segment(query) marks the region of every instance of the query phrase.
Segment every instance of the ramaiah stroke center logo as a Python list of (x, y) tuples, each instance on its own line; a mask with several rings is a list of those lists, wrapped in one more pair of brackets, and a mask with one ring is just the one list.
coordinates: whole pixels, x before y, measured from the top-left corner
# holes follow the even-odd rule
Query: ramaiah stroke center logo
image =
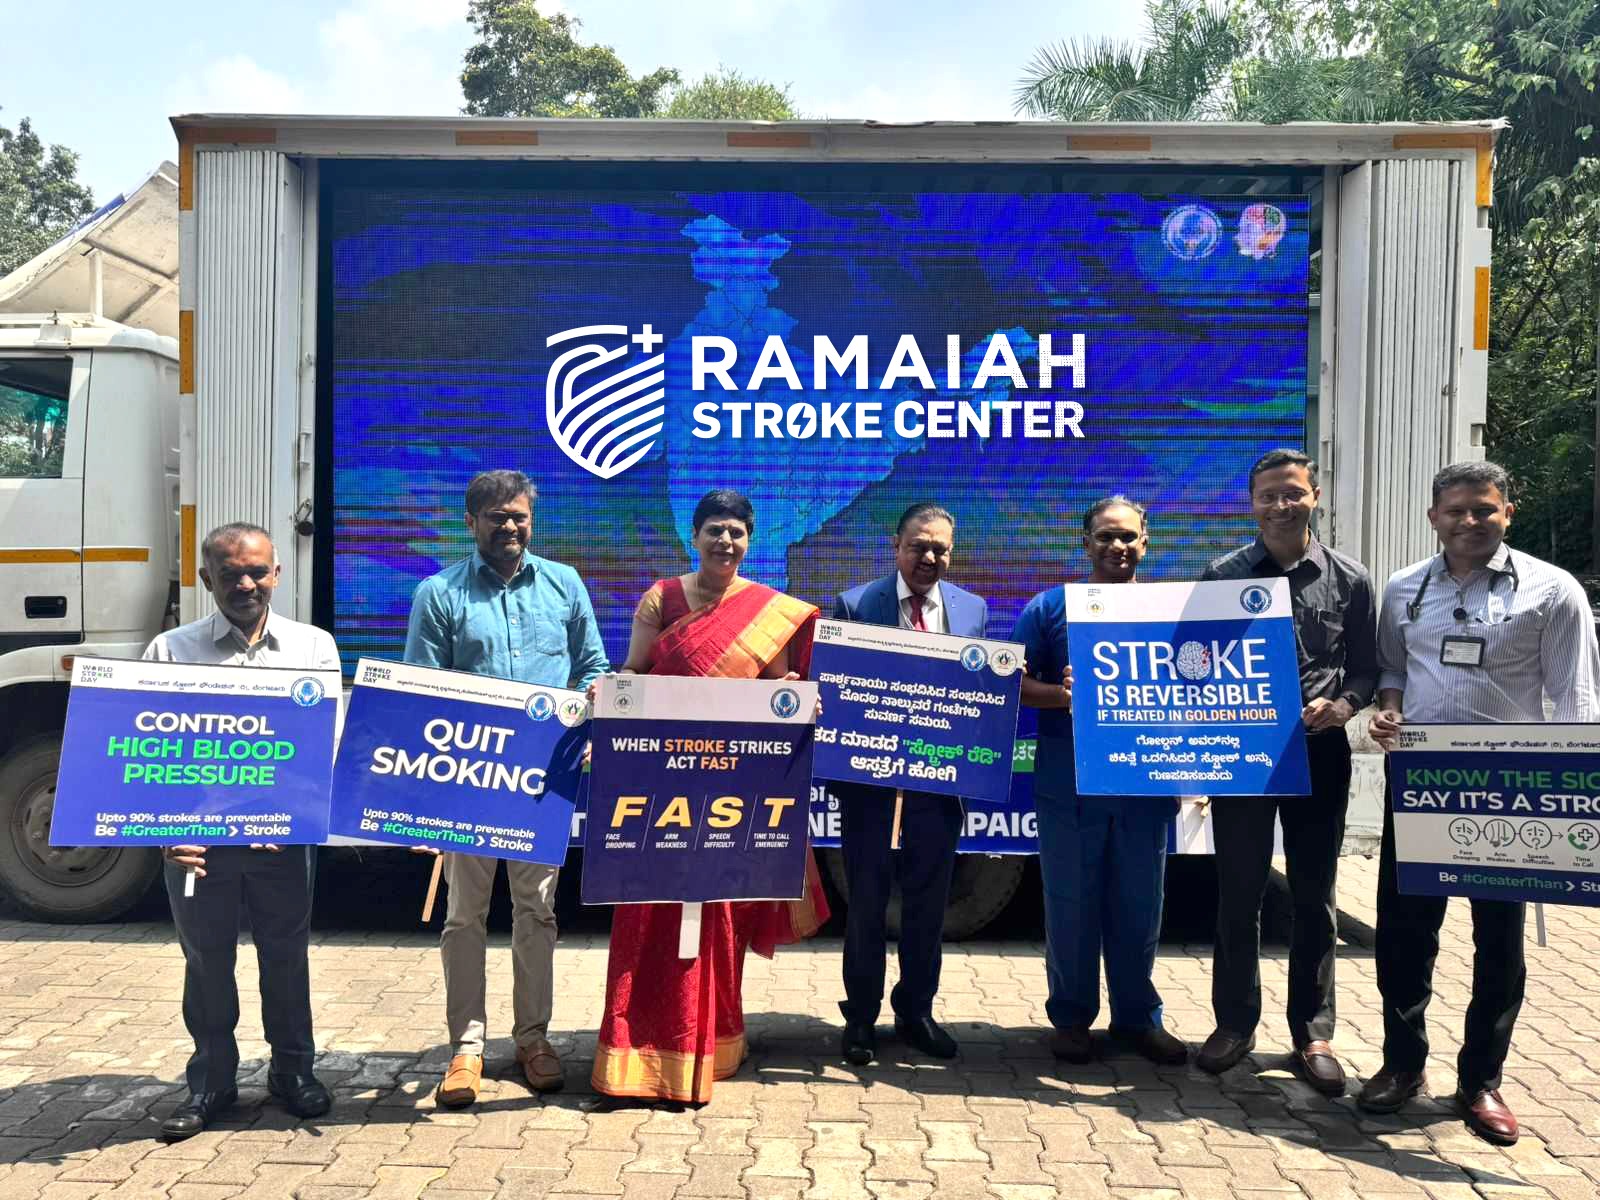
[[(665, 425), (664, 354), (649, 353), (664, 340), (648, 324), (620, 345), (612, 348), (590, 338), (628, 336), (626, 325), (593, 325), (570, 329), (546, 338), (547, 348), (584, 340), (560, 353), (550, 368), (546, 383), (546, 416), (550, 433), (563, 452), (574, 462), (606, 481), (622, 473), (648, 453)], [(632, 343), (637, 343), (647, 356), (641, 361), (618, 364), (627, 356)]]
[[(740, 362), (740, 346), (724, 335), (693, 335), (689, 340), (689, 390), (697, 394), (689, 414), (697, 439), (863, 439), (1019, 438), (1040, 439), (1083, 438), (1084, 404), (1057, 393), (1085, 388), (1087, 355), (1084, 334), (1068, 335), (1061, 353), (1052, 333), (1001, 330), (970, 346), (956, 333), (922, 344), (914, 334), (900, 334), (886, 358), (873, 359), (869, 335), (858, 333), (839, 345), (826, 335), (813, 336), (809, 349), (791, 349), (780, 335), (769, 335), (752, 361)], [(560, 349), (546, 379), (546, 417), (552, 438), (570, 459), (601, 479), (613, 479), (648, 454), (665, 426), (664, 353), (653, 353), (666, 340), (647, 323), (635, 335), (622, 325), (585, 325), (548, 336), (545, 346)], [(636, 344), (645, 357), (629, 353)]]

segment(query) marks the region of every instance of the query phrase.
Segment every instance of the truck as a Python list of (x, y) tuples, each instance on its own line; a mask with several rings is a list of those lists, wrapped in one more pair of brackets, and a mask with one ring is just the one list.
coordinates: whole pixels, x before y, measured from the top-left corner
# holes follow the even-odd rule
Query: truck
[[(1153, 545), (1141, 578), (1194, 579), (1208, 558), (1252, 537), (1245, 476), (1256, 455), (1278, 444), (1308, 447), (1321, 464), (1319, 537), (1366, 563), (1377, 580), (1434, 548), (1421, 502), (1439, 465), (1484, 454), (1494, 122), (1337, 125), (788, 122), (191, 115), (173, 118), (179, 160), (0, 284), (0, 887), (28, 915), (51, 920), (108, 920), (137, 901), (157, 874), (153, 851), (50, 849), (47, 833), (71, 661), (77, 655), (131, 656), (163, 625), (210, 611), (196, 572), (197, 537), (223, 521), (250, 520), (270, 530), (282, 558), (279, 611), (332, 630), (345, 656), (398, 657), (414, 584), (471, 549), (460, 517), (465, 483), (479, 469), (516, 466), (537, 481), (535, 551), (574, 564), (587, 581), (612, 661), (621, 661), (634, 602), (651, 580), (690, 569), (688, 513), (710, 487), (745, 490), (758, 513), (746, 574), (823, 606), (845, 587), (888, 572), (893, 519), (909, 502), (933, 498), (957, 514), (954, 579), (990, 599), (992, 636), (1004, 637), (1028, 596), (1082, 575), (1077, 521), (1094, 498), (1123, 491), (1150, 507)], [(947, 931), (974, 933), (1012, 899), (1033, 849), (1030, 724), (1023, 720), (1010, 806), (970, 806)], [(116, 231), (170, 204), (178, 262), (117, 248)], [(1376, 758), (1358, 758), (1351, 824), (1375, 835), (1383, 802)], [(1185, 803), (1172, 848), (1203, 853), (1210, 837), (1203, 798)], [(826, 861), (838, 835), (835, 801), (816, 787), (812, 831)]]

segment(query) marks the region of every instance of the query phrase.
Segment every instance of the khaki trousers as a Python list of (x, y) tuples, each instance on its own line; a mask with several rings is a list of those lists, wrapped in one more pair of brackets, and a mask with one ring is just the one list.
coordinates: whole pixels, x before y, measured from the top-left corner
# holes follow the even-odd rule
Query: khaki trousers
[[(456, 1054), (483, 1055), (487, 1035), (486, 962), (486, 921), (499, 859), (461, 854), (445, 854), (444, 875), (448, 885), (448, 908), (441, 940), (448, 1031)], [(519, 861), (506, 861), (513, 907), (512, 963), (513, 967), (513, 1039), (521, 1049), (547, 1036), (553, 997), (553, 956), (558, 933), (553, 905), (559, 868)]]

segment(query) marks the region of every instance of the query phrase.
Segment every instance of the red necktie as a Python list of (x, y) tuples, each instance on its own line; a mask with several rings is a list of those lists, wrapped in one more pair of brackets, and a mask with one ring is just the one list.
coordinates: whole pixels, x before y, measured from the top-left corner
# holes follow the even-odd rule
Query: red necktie
[(927, 629), (923, 618), (924, 596), (914, 592), (909, 596), (911, 621), (912, 628), (923, 631)]

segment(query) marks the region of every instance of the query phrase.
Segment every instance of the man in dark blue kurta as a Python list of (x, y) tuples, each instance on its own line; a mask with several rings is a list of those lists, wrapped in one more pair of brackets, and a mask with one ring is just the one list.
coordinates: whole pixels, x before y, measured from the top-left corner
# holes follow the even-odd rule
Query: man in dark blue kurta
[[(1080, 795), (1076, 786), (1071, 716), (1071, 679), (1063, 587), (1055, 586), (1034, 597), (1022, 611), (1012, 637), (1026, 647), (1022, 702), (1040, 710), (1034, 786), (1046, 920), (1048, 997), (1046, 1011), (1055, 1030), (1051, 1046), (1057, 1057), (1083, 1064), (1094, 1054), (1089, 1029), (1099, 1011), (1099, 962), (1104, 952), (1113, 1035), (1156, 1063), (1176, 1065), (1187, 1061), (1187, 1046), (1162, 1027), (1162, 1001), (1151, 979), (1162, 913), (1165, 857), (1177, 801), (1165, 798)], [(1123, 497), (1113, 496), (1093, 504), (1084, 518), (1084, 546), (1092, 565), (1090, 583), (1132, 584), (1149, 540), (1144, 509)]]

